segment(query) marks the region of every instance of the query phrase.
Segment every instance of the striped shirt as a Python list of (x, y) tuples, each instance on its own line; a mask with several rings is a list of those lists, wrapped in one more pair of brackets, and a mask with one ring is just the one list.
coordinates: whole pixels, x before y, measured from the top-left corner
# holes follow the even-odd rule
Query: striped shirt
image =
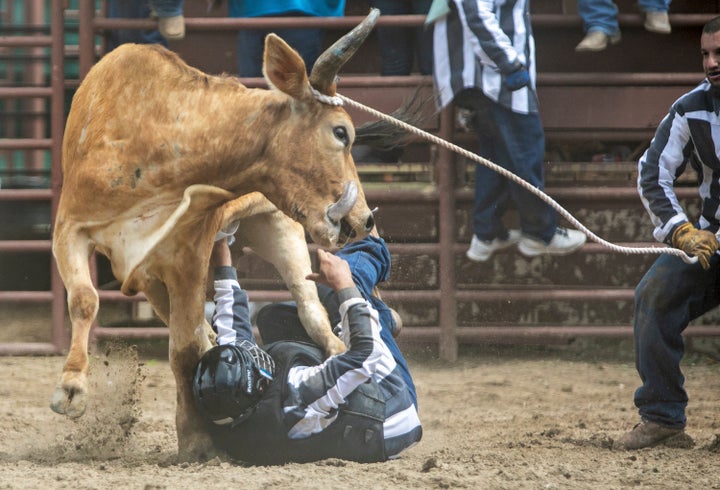
[[(348, 348), (346, 352), (329, 358), (321, 364), (312, 366), (301, 365), (293, 366), (288, 373), (288, 393), (284, 401), (285, 425), (289, 427), (288, 438), (300, 439), (322, 431), (336, 419), (338, 409), (356, 388), (371, 378), (377, 383), (385, 401), (385, 415), (384, 428), (385, 450), (388, 457), (394, 457), (420, 440), (422, 431), (417, 409), (410, 392), (399, 371), (394, 357), (380, 336), (380, 325), (378, 313), (361, 295), (357, 288), (353, 287), (337, 292), (341, 318), (340, 337)], [(252, 329), (247, 317), (243, 318), (237, 314), (247, 310), (247, 296), (236, 281), (219, 276), (216, 269), (215, 292), (216, 312), (214, 316), (213, 327), (218, 334), (218, 344), (252, 337)], [(230, 329), (236, 331), (234, 335), (226, 329), (229, 320)]]
[(657, 241), (668, 242), (672, 232), (678, 225), (688, 221), (688, 217), (679, 202), (674, 190), (674, 182), (685, 170), (688, 164), (697, 171), (702, 208), (699, 223), (701, 228), (716, 233), (720, 224), (720, 96), (714, 95), (710, 84), (706, 79), (694, 89), (676, 100), (658, 127), (649, 147), (640, 159), (638, 165), (638, 192), (655, 228), (653, 234)]
[[(530, 19), (529, 0), (449, 0), (450, 10), (448, 15), (437, 20), (434, 29), (434, 76), (440, 109), (446, 107), (461, 90), (469, 88), (478, 88), (489, 98), (514, 112), (523, 114), (538, 113), (538, 104), (535, 89), (536, 70), (535, 63), (535, 48)], [(530, 75), (531, 85), (512, 92), (502, 83), (503, 77), (515, 70), (517, 62), (525, 66)]]

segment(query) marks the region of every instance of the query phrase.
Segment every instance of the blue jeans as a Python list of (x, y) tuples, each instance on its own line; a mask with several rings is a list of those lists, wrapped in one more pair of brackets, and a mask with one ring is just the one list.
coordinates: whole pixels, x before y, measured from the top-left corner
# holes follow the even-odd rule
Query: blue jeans
[(643, 385), (635, 391), (634, 402), (643, 418), (669, 427), (684, 428), (686, 423), (685, 410), (688, 400), (684, 387), (684, 377), (680, 369), (680, 362), (684, 352), (684, 343), (682, 334), (689, 322), (716, 307), (720, 304), (720, 256), (714, 255), (710, 261), (710, 268), (706, 271), (698, 264), (686, 264), (679, 257), (663, 254), (656, 261), (637, 286), (635, 292), (634, 336), (635, 342), (636, 366)]
[[(382, 301), (372, 295), (374, 287), (388, 278), (391, 264), (389, 251), (383, 239), (370, 236), (349, 244), (335, 254), (348, 262), (356, 286), (365, 299), (370, 302), (378, 312), (381, 326), (381, 337), (395, 359), (399, 373), (405, 382), (415, 405), (417, 406), (417, 398), (416, 389), (407, 364), (392, 334), (391, 329), (394, 323), (389, 307)], [(297, 313), (297, 309), (293, 301), (265, 306), (258, 314), (256, 321), (263, 343), (267, 344), (281, 340), (313, 342), (304, 330)], [(320, 299), (328, 313), (329, 319), (332, 325), (338, 325), (341, 320), (336, 296), (333, 290), (323, 285), (318, 285), (318, 292)]]
[[(618, 14), (618, 6), (611, 0), (578, 0), (577, 6), (579, 16), (582, 18), (585, 32), (596, 31), (600, 31), (611, 36), (616, 34), (620, 31), (617, 18)], [(645, 12), (659, 11), (664, 12), (668, 11), (671, 0), (638, 0), (638, 4), (641, 10)]]
[(173, 17), (178, 16), (183, 14), (183, 0), (150, 0), (150, 5), (158, 17)]
[[(424, 26), (415, 28), (393, 27), (385, 27), (379, 26), (377, 32), (382, 64), (381, 75), (386, 76), (406, 76), (412, 73), (414, 57), (417, 56), (419, 73), (423, 75), (431, 75), (432, 71), (433, 30)], [(427, 14), (433, 0), (371, 0), (371, 6), (378, 8), (382, 15), (398, 15)]]
[(322, 52), (324, 37), (324, 29), (277, 29), (275, 30), (243, 30), (238, 33), (237, 47), (238, 72), (240, 77), (262, 77), (262, 69), (265, 37), (270, 32), (274, 32), (299, 53), (305, 63), (308, 75), (314, 63)]
[[(506, 169), (541, 190), (544, 188), (544, 131), (538, 114), (518, 114), (489, 99), (479, 89), (466, 89), (458, 94), (454, 101), (456, 105), (474, 110), (473, 126), (479, 141), (479, 155)], [(513, 205), (519, 213), (521, 231), (526, 235), (548, 243), (554, 235), (557, 227), (557, 216), (554, 210), (539, 198), (483, 165), (477, 164), (476, 169), (474, 203), (472, 221), (472, 232), (481, 240), (503, 239), (507, 237), (507, 231), (502, 219), (506, 211)]]
[[(111, 51), (120, 45), (127, 43), (150, 44), (161, 44), (167, 47), (167, 42), (157, 29), (151, 30), (113, 30), (107, 31), (106, 38), (106, 46), (107, 52)], [(150, 17), (150, 8), (148, 0), (109, 0), (107, 6), (107, 14), (108, 18), (123, 18), (146, 19)]]

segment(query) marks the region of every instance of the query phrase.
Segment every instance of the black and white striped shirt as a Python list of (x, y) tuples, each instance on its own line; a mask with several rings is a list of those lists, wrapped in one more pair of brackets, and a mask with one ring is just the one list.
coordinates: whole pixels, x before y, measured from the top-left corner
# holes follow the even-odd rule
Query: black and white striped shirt
[[(301, 439), (321, 431), (336, 420), (339, 408), (356, 388), (371, 378), (376, 381), (385, 401), (385, 418), (383, 429), (386, 455), (391, 458), (413, 445), (421, 439), (422, 429), (415, 403), (408, 387), (398, 369), (397, 362), (380, 335), (381, 326), (378, 313), (362, 296), (356, 287), (342, 289), (337, 293), (341, 319), (340, 337), (348, 348), (346, 352), (329, 358), (319, 365), (298, 365), (291, 368), (287, 377), (288, 393), (284, 401), (285, 421), (289, 429), (288, 435), (289, 439)], [(215, 269), (215, 312), (213, 316), (213, 328), (218, 335), (217, 344), (225, 344), (243, 340), (254, 341), (248, 311), (248, 296), (239, 286), (235, 269), (231, 267), (220, 267)]]
[[(531, 27), (529, 0), (449, 0), (450, 10), (448, 15), (437, 20), (434, 29), (434, 76), (439, 106), (444, 109), (462, 89), (478, 88), (490, 99), (515, 112), (523, 114), (538, 113), (538, 104), (535, 89), (536, 70), (534, 40)], [(512, 92), (503, 85), (503, 77), (513, 71), (517, 60), (528, 69), (532, 85)]]
[(661, 122), (649, 147), (640, 159), (638, 165), (638, 192), (655, 228), (653, 234), (656, 240), (667, 243), (672, 232), (679, 224), (689, 221), (674, 191), (674, 182), (685, 170), (688, 164), (697, 171), (702, 208), (699, 223), (701, 228), (716, 233), (720, 224), (720, 97), (714, 94), (710, 83), (706, 80), (674, 102), (669, 112)]

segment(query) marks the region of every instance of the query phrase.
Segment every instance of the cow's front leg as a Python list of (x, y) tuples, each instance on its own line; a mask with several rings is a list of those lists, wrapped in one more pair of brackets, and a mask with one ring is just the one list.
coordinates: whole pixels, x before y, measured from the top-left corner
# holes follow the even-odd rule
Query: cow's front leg
[[(217, 454), (206, 428), (206, 423), (195, 407), (192, 392), (194, 370), (202, 354), (211, 346), (205, 329), (204, 308), (206, 263), (190, 260), (180, 260), (183, 265), (182, 270), (182, 277), (175, 277), (167, 284), (169, 296), (169, 359), (176, 383), (177, 397), (176, 426), (178, 441), (178, 458), (182, 461), (195, 461), (208, 459)], [(174, 271), (169, 274), (175, 276), (178, 271)]]
[(58, 269), (67, 290), (67, 302), (72, 328), (71, 343), (61, 378), (52, 395), (50, 406), (53, 411), (74, 418), (82, 416), (85, 412), (87, 406), (88, 384), (87, 375), (89, 363), (88, 352), (88, 341), (92, 324), (97, 314), (99, 303), (98, 294), (92, 283), (88, 261), (93, 249), (86, 236), (65, 222), (58, 222), (54, 237), (53, 251)]
[(299, 317), (307, 333), (325, 352), (329, 356), (344, 352), (346, 348), (343, 342), (333, 334), (327, 313), (319, 300), (315, 283), (305, 278), (312, 272), (310, 258), (304, 231), (300, 224), (292, 220), (276, 209), (272, 212), (258, 214), (241, 220), (237, 235), (240, 241), (252, 248), (255, 253), (265, 260), (273, 264), (283, 279), (297, 304)]

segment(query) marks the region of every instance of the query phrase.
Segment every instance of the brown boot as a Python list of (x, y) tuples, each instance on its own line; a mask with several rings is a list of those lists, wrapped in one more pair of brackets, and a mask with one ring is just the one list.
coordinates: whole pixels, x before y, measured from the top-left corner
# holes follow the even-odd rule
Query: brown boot
[(633, 429), (620, 437), (613, 445), (613, 449), (634, 450), (654, 446), (672, 437), (683, 433), (684, 429), (671, 428), (643, 419)]

